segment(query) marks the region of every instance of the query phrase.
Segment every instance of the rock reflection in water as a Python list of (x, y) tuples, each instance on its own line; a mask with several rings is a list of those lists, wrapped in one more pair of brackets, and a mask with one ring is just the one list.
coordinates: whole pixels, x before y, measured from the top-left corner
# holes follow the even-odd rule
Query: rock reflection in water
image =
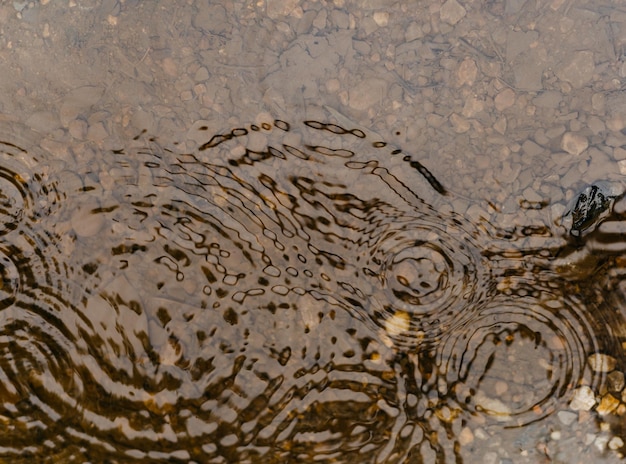
[(617, 287), (615, 256), (598, 261), (593, 287), (559, 276), (550, 260), (565, 241), (553, 236), (546, 223), (504, 230), (484, 220), (471, 222), (440, 199), (454, 196), (418, 160), (356, 130), (312, 120), (295, 126), (277, 120), (213, 135), (194, 153), (175, 153), (148, 141), (142, 149), (123, 149), (92, 161), (83, 172), (33, 158), (32, 152), (5, 142), (2, 158), (2, 286), (0, 381), (0, 456), (14, 461), (47, 455), (61, 459), (229, 462), (454, 462), (463, 460), (459, 439), (462, 429), (472, 423), (508, 427), (525, 426), (567, 408), (577, 387), (588, 386), (599, 396), (605, 395), (609, 370), (591, 368), (586, 359), (592, 353), (612, 354), (612, 372), (623, 372), (619, 327), (624, 326), (620, 310), (603, 302), (600, 288), (608, 282)]

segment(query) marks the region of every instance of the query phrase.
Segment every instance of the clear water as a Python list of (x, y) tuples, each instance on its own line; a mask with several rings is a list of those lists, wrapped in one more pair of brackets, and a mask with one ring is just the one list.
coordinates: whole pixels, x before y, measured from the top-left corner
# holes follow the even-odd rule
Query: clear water
[(620, 462), (624, 445), (624, 357), (625, 329), (622, 159), (626, 124), (622, 94), (624, 15), (618, 6), (556, 1), (548, 5), (376, 2), (354, 3), (143, 3), (121, 2), (17, 3), (2, 7), (5, 73), (0, 161), (0, 269), (0, 460), (16, 462)]

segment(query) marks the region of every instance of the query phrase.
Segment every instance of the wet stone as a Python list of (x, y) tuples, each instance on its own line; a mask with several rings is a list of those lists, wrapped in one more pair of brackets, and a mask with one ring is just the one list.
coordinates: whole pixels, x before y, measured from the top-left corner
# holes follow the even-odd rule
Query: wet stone
[(577, 411), (589, 411), (596, 403), (595, 395), (592, 389), (588, 386), (582, 386), (574, 390), (573, 397), (570, 403), (570, 409)]
[(467, 58), (460, 64), (457, 70), (457, 77), (459, 86), (465, 86), (463, 85), (472, 86), (476, 79), (478, 72), (478, 68), (476, 63), (474, 60)]
[(577, 420), (578, 416), (577, 414), (569, 411), (559, 411), (557, 414), (559, 421), (565, 425), (570, 425), (575, 421)]
[(514, 104), (515, 100), (515, 93), (512, 89), (508, 88), (500, 92), (496, 96), (494, 100), (495, 106), (498, 111), (502, 111), (510, 107)]
[(569, 153), (573, 155), (578, 155), (587, 149), (588, 145), (588, 141), (586, 137), (575, 133), (568, 132), (563, 135), (561, 145), (562, 149)]
[(624, 442), (622, 438), (618, 437), (614, 437), (609, 440), (608, 444), (608, 448), (612, 450), (618, 450), (624, 447)]
[(613, 412), (617, 409), (620, 404), (620, 400), (616, 398), (610, 393), (603, 396), (598, 405), (596, 411), (601, 415), (606, 415)]
[(607, 375), (607, 388), (612, 392), (620, 392), (624, 389), (625, 381), (624, 373), (620, 371), (616, 370), (611, 372)]
[(613, 371), (615, 369), (617, 361), (612, 356), (600, 353), (595, 353), (588, 357), (588, 362), (593, 371), (598, 372), (604, 372), (604, 373)]
[(466, 15), (466, 10), (460, 3), (455, 0), (447, 0), (442, 6), (440, 12), (440, 17), (442, 21), (454, 26), (456, 24)]

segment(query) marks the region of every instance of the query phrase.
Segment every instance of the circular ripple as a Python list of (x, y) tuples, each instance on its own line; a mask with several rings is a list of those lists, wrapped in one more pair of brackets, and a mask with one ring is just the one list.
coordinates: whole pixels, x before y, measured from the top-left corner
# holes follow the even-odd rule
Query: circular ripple
[(472, 307), (486, 289), (484, 276), (485, 272), (472, 234), (467, 232), (463, 226), (460, 218), (444, 216), (429, 209), (421, 218), (405, 221), (399, 229), (388, 231), (377, 247), (366, 272), (378, 278), (380, 290), (376, 292), (373, 299), (376, 306), (372, 313), (375, 323), (384, 330), (383, 334), (390, 337), (395, 344), (405, 347), (426, 346), (439, 339), (442, 334), (453, 329), (471, 316)]
[(0, 141), (0, 235), (3, 235), (17, 227), (25, 206), (28, 202), (29, 195), (25, 180), (23, 176), (27, 171), (25, 167), (20, 165), (16, 160), (8, 158), (6, 152), (2, 152), (2, 144)]
[(578, 385), (585, 368), (586, 353), (597, 350), (597, 340), (590, 323), (586, 320), (583, 302), (576, 298), (547, 289), (536, 289), (533, 293), (522, 296), (499, 295), (484, 304), (471, 320), (447, 335), (437, 352), (439, 371), (445, 382), (450, 399), (471, 413), (483, 414), (500, 422), (507, 422), (514, 426), (524, 425), (541, 419), (571, 400), (572, 386)]
[(10, 250), (0, 249), (0, 309), (3, 309), (13, 304), (17, 292), (19, 288), (20, 275), (15, 263), (10, 259), (11, 253), (6, 253)]

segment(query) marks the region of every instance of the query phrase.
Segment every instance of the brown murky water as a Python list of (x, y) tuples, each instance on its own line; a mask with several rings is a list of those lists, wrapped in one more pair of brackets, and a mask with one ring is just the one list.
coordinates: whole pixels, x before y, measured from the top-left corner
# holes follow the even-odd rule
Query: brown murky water
[(0, 156), (0, 458), (3, 462), (442, 462), (621, 462), (626, 438), (626, 287), (623, 231), (626, 106), (623, 96), (626, 11), (616, 5), (579, 2), (476, 4), (468, 2), (261, 2), (254, 4), (209, 2), (71, 2), (39, 2), (1, 5), (3, 86)]

